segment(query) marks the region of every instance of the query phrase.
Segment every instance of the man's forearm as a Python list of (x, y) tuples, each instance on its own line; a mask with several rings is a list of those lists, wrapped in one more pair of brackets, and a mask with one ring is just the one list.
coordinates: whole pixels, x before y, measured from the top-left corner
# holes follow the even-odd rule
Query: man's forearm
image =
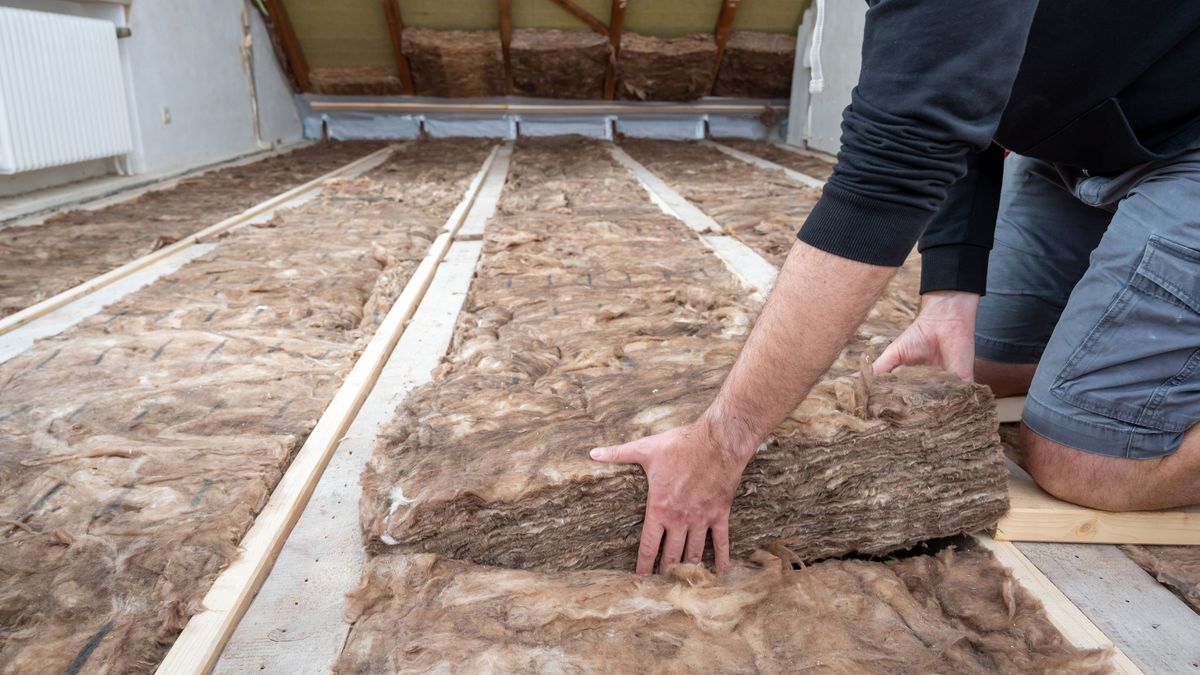
[(739, 454), (751, 454), (760, 442), (794, 410), (818, 379), (825, 373), (883, 291), (896, 268), (869, 265), (826, 253), (799, 241), (792, 248), (769, 297), (734, 366), (702, 420), (722, 446)]

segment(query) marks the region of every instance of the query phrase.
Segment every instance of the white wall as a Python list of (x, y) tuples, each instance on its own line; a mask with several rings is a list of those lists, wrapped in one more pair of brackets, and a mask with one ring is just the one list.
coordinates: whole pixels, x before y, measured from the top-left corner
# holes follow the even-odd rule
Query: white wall
[[(256, 136), (253, 120), (250, 79), (243, 68), (243, 0), (133, 0), (126, 6), (94, 1), (44, 0), (0, 0), (0, 5), (108, 19), (131, 28), (132, 36), (118, 41), (125, 66), (134, 126), (135, 148), (127, 165), (136, 173), (170, 173), (233, 158), (275, 145), (295, 142), (301, 139), (301, 124), (282, 70), (275, 59), (263, 21), (255, 9), (249, 8), (253, 57), (253, 78), (257, 91), (262, 144)], [(66, 183), (97, 172), (94, 162), (85, 173), (78, 165), (40, 172), (36, 183), (41, 186)], [(29, 185), (29, 179), (12, 179), (10, 187), (21, 181)], [(169, 122), (164, 121), (163, 108), (169, 111)]]
[(806, 86), (800, 86), (800, 72), (810, 73), (805, 54), (797, 53), (797, 77), (794, 81), (789, 122), (789, 142), (795, 144), (802, 140), (808, 148), (834, 154), (840, 149), (840, 127), (843, 109), (850, 103), (850, 93), (857, 83), (861, 66), (861, 54), (867, 4), (861, 1), (843, 0), (831, 0), (826, 3), (826, 14), (821, 55), (825, 84), (823, 92), (808, 93)]

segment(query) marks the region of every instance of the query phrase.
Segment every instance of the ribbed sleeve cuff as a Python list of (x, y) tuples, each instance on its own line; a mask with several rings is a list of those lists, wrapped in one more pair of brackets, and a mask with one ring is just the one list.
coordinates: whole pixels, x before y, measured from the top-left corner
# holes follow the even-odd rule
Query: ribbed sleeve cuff
[(924, 209), (879, 200), (854, 193), (827, 183), (820, 199), (797, 235), (798, 239), (816, 248), (846, 258), (874, 265), (900, 267), (933, 213)]
[(925, 249), (921, 252), (922, 261), (920, 293), (943, 290), (966, 291), (983, 295), (986, 288), (989, 250), (978, 246), (962, 245), (947, 245)]

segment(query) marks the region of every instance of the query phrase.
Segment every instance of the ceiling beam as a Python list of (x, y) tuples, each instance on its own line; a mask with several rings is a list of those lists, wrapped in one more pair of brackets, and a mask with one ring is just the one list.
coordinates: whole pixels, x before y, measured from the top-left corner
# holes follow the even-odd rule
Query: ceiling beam
[(715, 86), (715, 82), (721, 65), (729, 38), (732, 30), (732, 26), (740, 0), (723, 0), (721, 10), (714, 31), (714, 38), (717, 49), (711, 73), (705, 91), (705, 95), (711, 95)]
[(587, 11), (571, 0), (551, 0), (556, 4), (586, 24), (593, 30), (606, 37), (609, 35), (609, 29), (601, 22)]
[(309, 78), (309, 68), (302, 49), (282, 0), (264, 0), (268, 14), (280, 39), (288, 65), (295, 78), (299, 89), (302, 93), (311, 91), (311, 82)]
[(500, 32), (505, 84), (505, 93), (511, 95), (514, 89), (510, 48), (512, 35), (511, 0), (498, 0), (500, 17)]
[(627, 0), (613, 0), (612, 5), (608, 33), (610, 47), (609, 62), (606, 73), (604, 89), (604, 100), (613, 100), (615, 93), (615, 81), (617, 62), (620, 49)]
[(405, 94), (414, 95), (415, 91), (411, 73), (407, 61), (402, 52), (402, 36), (403, 26), (398, 5), (399, 0), (381, 0), (392, 46), (395, 63), (402, 85)]

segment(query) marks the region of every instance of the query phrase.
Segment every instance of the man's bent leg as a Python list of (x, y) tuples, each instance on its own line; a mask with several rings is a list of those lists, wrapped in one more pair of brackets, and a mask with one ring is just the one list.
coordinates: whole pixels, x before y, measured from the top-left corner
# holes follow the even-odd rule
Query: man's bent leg
[(1200, 504), (1200, 427), (1194, 427), (1186, 433), (1179, 449), (1174, 454), (1151, 460), (1140, 460), (1112, 457), (1088, 453), (1051, 441), (1022, 425), (1021, 441), (1027, 470), (1039, 485), (1049, 493), (1063, 500), (1092, 508), (1114, 511), (1163, 509)]
[(1108, 509), (1152, 509), (1200, 503), (1200, 312), (1200, 150), (1170, 161), (1139, 168), (1127, 185), (1120, 184), (1125, 177), (1093, 178), (1080, 184), (1079, 192), (1092, 195), (1098, 204), (1120, 204), (1082, 279), (1075, 287), (1041, 359), (1023, 409), (1024, 447), (1030, 474), (1049, 492), (1074, 503)]
[(1027, 393), (1037, 368), (1037, 364), (1017, 363), (1009, 363), (980, 359), (976, 359), (974, 367), (974, 376), (977, 383), (986, 385), (991, 388), (995, 397), (1021, 396)]

